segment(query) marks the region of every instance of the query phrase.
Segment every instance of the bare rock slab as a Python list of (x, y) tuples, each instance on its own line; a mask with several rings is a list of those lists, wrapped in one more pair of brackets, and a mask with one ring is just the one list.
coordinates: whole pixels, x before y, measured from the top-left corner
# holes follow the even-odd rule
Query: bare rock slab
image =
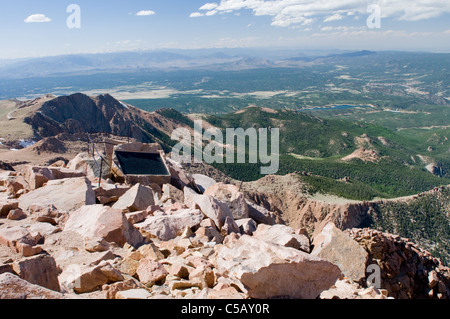
[(95, 192), (92, 190), (91, 183), (88, 178), (82, 177), (74, 178), (55, 180), (50, 180), (47, 185), (29, 193), (22, 195), (19, 200), (19, 205), (25, 212), (31, 205), (39, 205), (45, 207), (49, 205), (54, 205), (59, 211), (71, 212), (76, 210), (85, 205), (94, 205), (96, 202)]
[(72, 231), (77, 233), (86, 238), (102, 238), (109, 242), (114, 242), (122, 247), (127, 243), (134, 247), (144, 242), (144, 239), (140, 232), (128, 221), (124, 213), (120, 210), (101, 205), (91, 205), (89, 206), (84, 206), (71, 214), (65, 226), (64, 231)]

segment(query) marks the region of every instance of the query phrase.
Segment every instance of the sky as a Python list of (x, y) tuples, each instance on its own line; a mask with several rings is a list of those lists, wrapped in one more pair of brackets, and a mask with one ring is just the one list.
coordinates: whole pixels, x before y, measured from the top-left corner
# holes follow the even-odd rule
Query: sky
[(113, 0), (18, 0), (12, 1), (0, 0), (0, 59), (9, 59), (70, 54), (165, 49), (234, 48), (240, 47), (291, 48), (308, 50), (323, 49), (350, 50), (393, 50), (450, 52), (450, 0), (228, 0)]

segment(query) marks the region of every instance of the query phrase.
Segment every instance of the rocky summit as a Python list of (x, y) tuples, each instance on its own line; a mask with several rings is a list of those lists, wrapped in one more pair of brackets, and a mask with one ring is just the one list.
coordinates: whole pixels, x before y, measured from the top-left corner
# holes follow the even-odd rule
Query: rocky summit
[(255, 202), (256, 191), (246, 192), (233, 184), (217, 182), (209, 176), (198, 174), (194, 176), (167, 158), (167, 164), (171, 174), (170, 183), (129, 183), (109, 177), (98, 179), (86, 154), (80, 154), (71, 161), (47, 166), (20, 165), (0, 170), (0, 299), (9, 299), (269, 299), (276, 298), (299, 299), (371, 299), (450, 298), (450, 269), (406, 238), (365, 228), (352, 228), (350, 223), (334, 223), (332, 216), (322, 216), (322, 222), (312, 219), (306, 227), (297, 228), (284, 223), (277, 213)]

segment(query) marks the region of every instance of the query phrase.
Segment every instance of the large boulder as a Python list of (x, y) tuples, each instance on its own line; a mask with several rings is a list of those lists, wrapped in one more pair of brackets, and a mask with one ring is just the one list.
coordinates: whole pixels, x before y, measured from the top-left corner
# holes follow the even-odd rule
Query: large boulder
[(322, 291), (329, 289), (341, 275), (341, 269), (329, 262), (298, 250), (269, 243), (244, 234), (239, 240), (234, 240), (223, 246), (219, 246), (216, 252), (216, 268), (220, 274), (233, 280), (240, 285), (241, 290), (248, 293), (249, 297), (259, 299), (265, 299), (277, 297), (286, 297), (300, 299), (316, 299)]
[(64, 295), (62, 294), (31, 283), (13, 274), (9, 273), (0, 274), (0, 299), (8, 299), (12, 300), (21, 299), (46, 299), (50, 300), (59, 299), (64, 299)]
[(200, 195), (194, 192), (192, 189), (185, 187), (184, 190), (184, 197), (185, 204), (193, 208), (199, 208), (203, 213), (207, 217), (213, 220), (216, 226), (221, 229), (225, 222), (227, 217), (233, 218), (232, 213), (227, 204), (217, 199), (210, 195)]
[(107, 178), (110, 174), (110, 170), (109, 166), (105, 163), (101, 164), (102, 159), (97, 155), (93, 157), (92, 154), (85, 152), (87, 153), (80, 153), (67, 164), (67, 168), (71, 170), (75, 170), (83, 172), (86, 176), (90, 177), (94, 177), (98, 178), (100, 174), (100, 168), (102, 168), (102, 178)]
[(86, 175), (83, 171), (69, 169), (58, 167), (47, 167), (33, 166), (29, 165), (25, 168), (24, 175), (25, 179), (28, 183), (29, 187), (33, 190), (41, 187), (50, 180), (53, 180), (71, 178), (82, 177)]
[(17, 172), (12, 171), (4, 170), (1, 169), (1, 164), (2, 162), (0, 160), (0, 186), (6, 186), (6, 182), (9, 180), (13, 179), (17, 177)]
[(34, 190), (41, 187), (50, 180), (53, 179), (51, 171), (47, 168), (45, 167), (41, 167), (27, 166), (24, 173), (25, 180), (28, 182), (30, 189)]
[(77, 293), (84, 293), (91, 292), (103, 286), (103, 285), (125, 280), (119, 270), (115, 269), (108, 261), (104, 261), (96, 265), (92, 266), (78, 265), (73, 265), (65, 269), (60, 276), (59, 279), (65, 289), (72, 290)]
[(25, 257), (29, 257), (37, 254), (41, 252), (42, 248), (36, 245), (37, 243), (35, 238), (31, 235), (27, 229), (18, 226), (16, 227), (8, 228), (0, 230), (0, 245), (2, 245), (10, 248), (16, 252), (19, 253)]
[(180, 190), (174, 186), (170, 184), (164, 184), (162, 188), (162, 196), (160, 200), (161, 205), (162, 204), (172, 204), (176, 202), (183, 203), (184, 203), (184, 195), (183, 191)]
[(211, 186), (205, 190), (204, 194), (209, 195), (226, 203), (229, 207), (235, 220), (249, 218), (249, 209), (244, 197), (244, 194), (240, 192), (237, 186), (230, 184), (218, 183)]
[(46, 288), (55, 291), (60, 292), (60, 287), (58, 279), (58, 271), (56, 263), (54, 258), (48, 255), (40, 255), (32, 257), (23, 259), (19, 261), (14, 262), (13, 267), (14, 271), (18, 274), (19, 277), (29, 282)]
[(181, 209), (169, 215), (167, 214), (163, 214), (149, 217), (144, 221), (135, 225), (141, 232), (149, 234), (161, 240), (166, 241), (173, 239), (182, 234), (186, 228), (191, 228), (199, 225), (203, 219), (203, 215), (201, 211), (196, 209)]
[(250, 200), (246, 200), (247, 206), (248, 204), (249, 213), (249, 217), (256, 221), (257, 223), (261, 223), (265, 224), (272, 225), (276, 224), (277, 220), (276, 214), (270, 211), (263, 207), (258, 205)]
[(167, 270), (166, 270), (162, 264), (149, 258), (141, 259), (139, 266), (136, 271), (137, 276), (138, 276), (141, 283), (145, 285), (151, 286), (160, 281), (164, 280), (168, 274)]
[(0, 201), (0, 217), (6, 217), (12, 209), (13, 210), (18, 209), (19, 207), (19, 202), (16, 200), (9, 200), (5, 201)]
[(99, 186), (94, 188), (94, 191), (96, 195), (98, 202), (105, 205), (110, 203), (115, 202), (128, 191), (130, 190), (130, 187), (125, 185), (120, 185), (103, 183)]
[(241, 219), (236, 221), (237, 226), (238, 225), (241, 234), (251, 235), (256, 231), (258, 226), (254, 220), (250, 218), (246, 219)]
[(196, 185), (201, 192), (203, 193), (206, 191), (205, 190), (214, 185), (218, 183), (213, 179), (212, 178), (202, 174), (193, 174), (192, 176)]
[(47, 185), (29, 193), (22, 195), (19, 199), (19, 205), (25, 212), (31, 205), (39, 205), (45, 207), (49, 205), (55, 206), (58, 210), (68, 212), (74, 211), (85, 205), (94, 205), (96, 201), (95, 193), (92, 189), (90, 180), (85, 177), (81, 177), (77, 178), (73, 178), (56, 180), (52, 180), (47, 183)]
[(171, 184), (180, 189), (182, 189), (185, 187), (191, 187), (194, 183), (192, 176), (185, 171), (181, 165), (173, 160), (169, 157), (166, 158), (166, 161), (167, 167), (171, 176), (170, 184)]
[(206, 243), (214, 242), (220, 244), (223, 242), (224, 238), (221, 233), (217, 230), (215, 226), (201, 226), (196, 230), (195, 235), (196, 239), (205, 244)]
[(127, 219), (123, 211), (100, 205), (83, 206), (71, 214), (65, 226), (64, 231), (73, 231), (79, 234), (85, 238), (95, 238), (100, 237), (110, 242), (114, 242), (122, 247), (126, 242), (132, 246), (137, 246), (145, 241), (140, 233)]
[(310, 254), (310, 243), (309, 238), (302, 234), (297, 234), (291, 227), (284, 225), (277, 225), (269, 226), (271, 225), (260, 224), (257, 229), (253, 234), (254, 237), (268, 242), (286, 247), (289, 247), (302, 250)]
[(328, 223), (323, 229), (321, 233), (314, 238), (312, 255), (322, 258), (331, 262), (339, 267), (344, 275), (353, 281), (358, 282), (366, 277), (366, 270), (368, 258), (368, 253), (355, 241), (351, 237), (340, 230), (332, 223)]
[(154, 196), (153, 191), (150, 187), (144, 186), (140, 184), (137, 184), (129, 190), (123, 195), (119, 199), (112, 207), (116, 209), (126, 210), (130, 212), (140, 211), (145, 210), (150, 206), (154, 205)]

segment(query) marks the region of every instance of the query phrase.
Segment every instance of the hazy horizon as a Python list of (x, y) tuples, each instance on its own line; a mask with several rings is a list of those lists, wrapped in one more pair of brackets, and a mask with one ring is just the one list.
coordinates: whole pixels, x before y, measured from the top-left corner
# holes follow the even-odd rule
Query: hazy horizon
[(379, 52), (396, 52), (419, 53), (442, 54), (450, 53), (450, 50), (446, 51), (420, 50), (371, 50), (363, 48), (357, 50), (357, 49), (317, 48), (310, 48), (306, 49), (298, 47), (271, 47), (219, 47), (184, 49), (186, 48), (166, 48), (129, 50), (105, 52), (92, 52), (66, 53), (50, 55), (36, 56), (26, 56), (18, 58), (0, 58), (0, 61), (5, 62), (28, 61), (26, 60), (76, 56), (101, 55), (112, 54), (139, 53), (143, 54), (148, 53), (164, 53), (164, 52), (181, 54), (185, 53), (186, 57), (193, 53), (202, 54), (206, 55), (211, 54), (224, 53), (230, 51), (228, 54), (232, 54), (241, 51), (246, 51), (245, 53), (249, 54), (249, 51), (259, 51), (259, 55), (264, 56), (264, 54), (271, 52), (275, 55), (280, 56), (293, 57), (303, 53), (306, 56), (320, 56), (323, 54), (328, 54), (366, 51)]

